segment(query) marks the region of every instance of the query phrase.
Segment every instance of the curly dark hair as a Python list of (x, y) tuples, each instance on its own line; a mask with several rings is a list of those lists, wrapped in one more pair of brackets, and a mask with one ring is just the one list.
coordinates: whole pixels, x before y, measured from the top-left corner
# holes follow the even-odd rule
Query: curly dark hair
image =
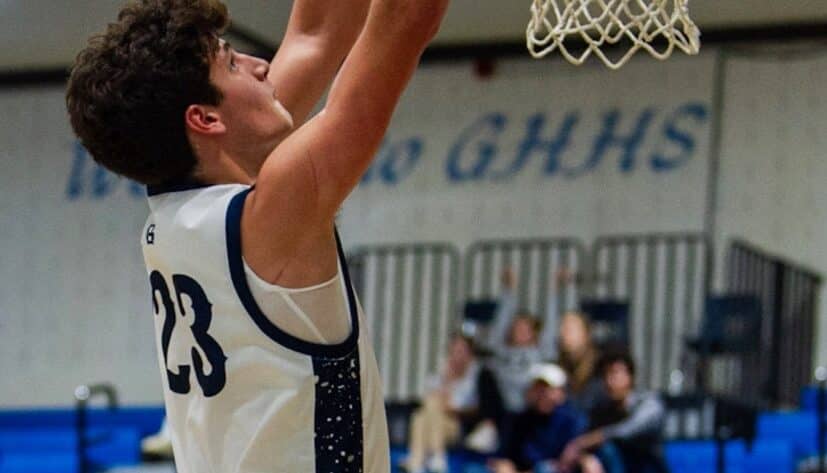
[(114, 172), (148, 185), (160, 184), (172, 180), (191, 176), (197, 161), (186, 134), (184, 113), (191, 104), (217, 105), (222, 101), (221, 92), (209, 81), (210, 65), (219, 48), (218, 36), (228, 27), (229, 18), (226, 6), (218, 0), (136, 0), (128, 3), (121, 9), (116, 22), (109, 25), (106, 31), (91, 38), (86, 48), (79, 53), (69, 79), (66, 100), (72, 128), (96, 161)]
[(617, 348), (608, 351), (602, 355), (597, 364), (598, 368), (597, 371), (600, 375), (605, 377), (610, 367), (617, 363), (624, 365), (627, 369), (632, 378), (634, 378), (636, 371), (636, 364), (631, 354), (626, 350)]

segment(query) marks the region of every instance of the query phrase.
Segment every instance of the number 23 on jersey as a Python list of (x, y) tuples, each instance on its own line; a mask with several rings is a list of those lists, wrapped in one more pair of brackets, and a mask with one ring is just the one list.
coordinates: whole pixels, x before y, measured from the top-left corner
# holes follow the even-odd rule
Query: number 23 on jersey
[[(208, 332), (212, 319), (212, 306), (200, 284), (189, 276), (178, 274), (172, 275), (172, 285), (174, 290), (175, 304), (172, 299), (173, 295), (164, 276), (157, 270), (151, 273), (150, 277), (153, 305), (155, 315), (164, 317), (161, 340), (164, 362), (167, 367), (167, 376), (169, 387), (174, 393), (187, 394), (191, 391), (190, 380), (190, 371), (194, 368), (196, 378), (205, 397), (212, 397), (221, 392), (226, 384), (226, 357), (220, 345)], [(178, 366), (178, 374), (169, 370), (168, 356), (172, 334), (177, 322), (182, 320), (186, 315), (191, 315), (193, 321), (189, 327), (197, 345), (190, 348), (191, 365), (183, 364)], [(182, 296), (186, 296), (191, 302), (191, 314), (187, 313)], [(205, 369), (204, 356), (210, 366), (208, 375)], [(180, 310), (180, 315), (176, 309)]]

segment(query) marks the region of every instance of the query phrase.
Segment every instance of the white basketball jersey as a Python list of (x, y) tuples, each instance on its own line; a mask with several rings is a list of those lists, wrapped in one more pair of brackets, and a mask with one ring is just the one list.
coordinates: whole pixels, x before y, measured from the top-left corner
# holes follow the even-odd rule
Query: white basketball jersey
[(150, 214), (143, 235), (143, 252), (150, 277), (160, 367), (165, 391), (165, 404), (179, 473), (326, 473), (349, 472), (386, 473), (390, 471), (388, 437), (381, 381), (338, 238), (341, 277), (344, 282), (352, 334), (340, 344), (323, 345), (301, 340), (279, 329), (261, 310), (250, 292), (241, 252), (240, 224), (243, 207), (250, 188), (241, 184), (206, 186), (195, 183), (183, 183), (174, 187), (149, 187)]

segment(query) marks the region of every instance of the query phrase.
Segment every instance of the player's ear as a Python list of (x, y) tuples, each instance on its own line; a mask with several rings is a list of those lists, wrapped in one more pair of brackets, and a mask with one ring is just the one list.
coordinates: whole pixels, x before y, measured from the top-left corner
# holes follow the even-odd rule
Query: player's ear
[(223, 134), (226, 130), (226, 126), (221, 119), (221, 115), (214, 108), (201, 105), (190, 105), (185, 112), (185, 121), (187, 129), (200, 134), (214, 135)]

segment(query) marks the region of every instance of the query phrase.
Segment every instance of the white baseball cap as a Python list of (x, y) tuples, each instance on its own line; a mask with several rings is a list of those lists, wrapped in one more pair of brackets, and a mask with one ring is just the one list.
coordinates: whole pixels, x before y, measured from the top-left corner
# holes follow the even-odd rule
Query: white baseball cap
[(543, 363), (541, 364), (536, 364), (532, 366), (529, 373), (532, 381), (542, 381), (554, 388), (563, 388), (566, 386), (567, 376), (564, 370), (556, 364), (550, 363)]

